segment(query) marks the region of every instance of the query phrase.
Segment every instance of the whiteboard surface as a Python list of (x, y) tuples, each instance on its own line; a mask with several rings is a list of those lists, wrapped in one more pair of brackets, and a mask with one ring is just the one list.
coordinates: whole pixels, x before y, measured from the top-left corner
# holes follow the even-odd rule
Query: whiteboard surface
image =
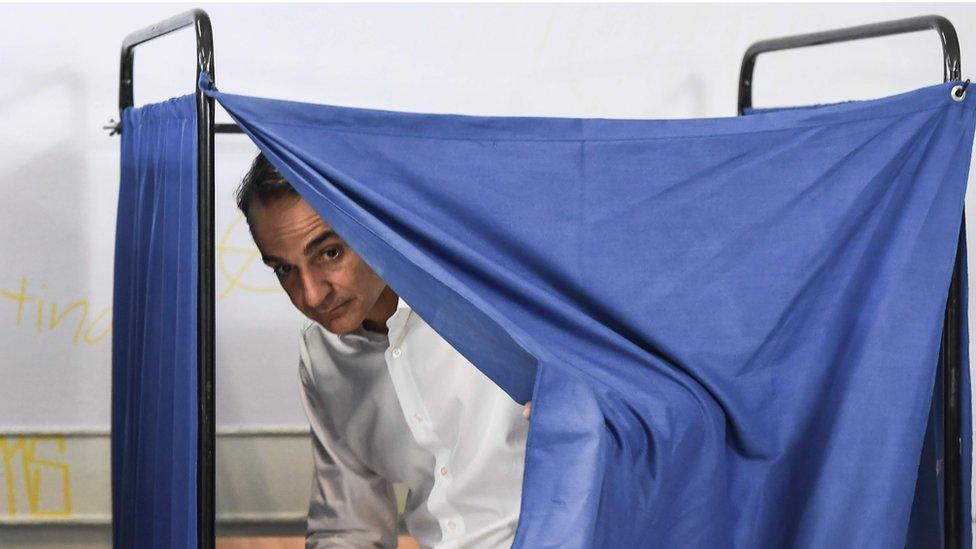
[[(976, 58), (976, 9), (968, 5), (614, 5), (203, 5), (213, 18), (218, 86), (226, 92), (353, 106), (437, 113), (642, 118), (734, 116), (740, 58), (748, 45), (760, 39), (932, 13), (944, 14), (955, 23), (963, 47), (964, 75)], [(124, 35), (195, 5), (0, 5), (0, 49), (5, 78), (0, 81), (0, 197), (0, 429), (108, 427), (110, 420), (110, 327), (119, 140), (100, 129), (117, 111), (119, 46)], [(297, 334), (302, 320), (256, 257), (244, 224), (234, 208), (231, 194), (256, 150), (243, 136), (217, 135), (217, 406), (220, 426), (305, 426), (298, 397)], [(938, 37), (932, 32), (840, 46), (761, 56), (755, 76), (755, 105), (766, 106), (872, 98), (942, 81)], [(183, 31), (136, 50), (136, 100), (139, 104), (193, 92), (193, 34)]]

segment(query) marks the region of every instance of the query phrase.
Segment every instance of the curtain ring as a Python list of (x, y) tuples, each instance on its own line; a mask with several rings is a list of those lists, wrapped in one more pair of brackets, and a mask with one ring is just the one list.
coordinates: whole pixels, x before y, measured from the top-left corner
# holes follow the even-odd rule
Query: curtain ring
[(967, 79), (963, 84), (959, 85), (955, 85), (951, 90), (950, 94), (953, 100), (957, 102), (961, 102), (965, 99), (966, 89), (970, 83), (970, 79)]

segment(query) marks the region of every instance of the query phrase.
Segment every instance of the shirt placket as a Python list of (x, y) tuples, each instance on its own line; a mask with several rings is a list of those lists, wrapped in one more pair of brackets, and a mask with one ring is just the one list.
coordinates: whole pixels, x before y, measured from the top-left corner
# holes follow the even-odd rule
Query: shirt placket
[[(441, 529), (443, 542), (449, 542), (462, 536), (465, 530), (465, 525), (460, 515), (450, 502), (448, 495), (454, 474), (451, 468), (451, 451), (442, 441), (435, 430), (437, 426), (422, 398), (412, 371), (406, 346), (410, 346), (407, 336), (413, 311), (409, 311), (401, 323), (392, 322), (390, 327), (392, 343), (386, 354), (388, 369), (405, 419), (415, 440), (419, 445), (432, 453), (435, 460), (433, 475), (433, 484), (426, 503), (432, 515), (436, 518)], [(417, 349), (417, 354), (423, 353)]]

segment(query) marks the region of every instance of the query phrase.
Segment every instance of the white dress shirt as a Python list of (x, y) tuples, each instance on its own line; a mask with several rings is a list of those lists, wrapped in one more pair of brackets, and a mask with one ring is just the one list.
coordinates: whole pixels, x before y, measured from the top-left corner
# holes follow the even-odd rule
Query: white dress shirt
[(393, 483), (404, 483), (409, 489), (404, 516), (407, 528), (422, 547), (455, 548), (489, 548), (511, 547), (518, 518), (528, 422), (522, 418), (522, 408), (455, 350), (401, 300), (396, 311), (388, 321), (389, 335), (359, 329), (340, 337), (310, 321), (302, 331), (300, 371), (305, 408), (312, 428), (315, 471), (309, 510), (307, 546), (315, 548), (350, 547), (396, 547), (397, 515)]

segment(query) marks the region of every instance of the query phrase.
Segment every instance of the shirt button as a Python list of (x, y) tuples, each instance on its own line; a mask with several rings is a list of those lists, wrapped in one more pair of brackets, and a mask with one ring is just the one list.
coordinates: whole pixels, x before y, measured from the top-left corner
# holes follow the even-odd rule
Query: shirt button
[(447, 523), (447, 525), (448, 529), (453, 531), (454, 530), (455, 530), (457, 526), (455, 522), (452, 520)]
[(392, 350), (392, 356), (395, 358), (400, 357), (402, 353), (401, 349), (398, 347), (394, 347)]
[(419, 413), (415, 413), (413, 417), (418, 423), (423, 421), (423, 415), (418, 412)]
[(441, 467), (440, 469), (440, 473), (442, 476), (446, 476), (448, 473), (448, 469), (445, 467)]

